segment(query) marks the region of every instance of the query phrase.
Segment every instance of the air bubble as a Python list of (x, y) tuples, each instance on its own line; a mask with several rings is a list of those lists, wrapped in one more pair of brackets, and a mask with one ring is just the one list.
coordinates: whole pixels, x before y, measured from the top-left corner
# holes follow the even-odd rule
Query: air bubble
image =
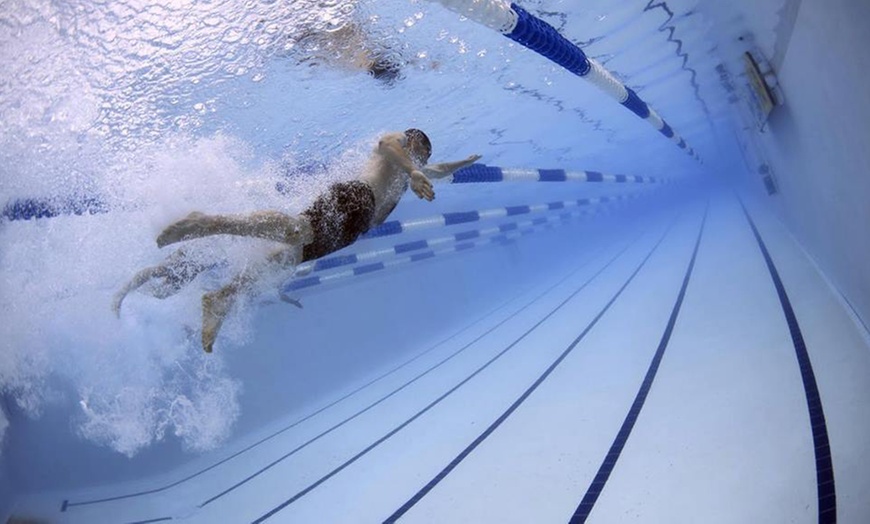
[(225, 31), (221, 40), (226, 43), (236, 43), (242, 39), (243, 35), (240, 31), (234, 28), (230, 28)]

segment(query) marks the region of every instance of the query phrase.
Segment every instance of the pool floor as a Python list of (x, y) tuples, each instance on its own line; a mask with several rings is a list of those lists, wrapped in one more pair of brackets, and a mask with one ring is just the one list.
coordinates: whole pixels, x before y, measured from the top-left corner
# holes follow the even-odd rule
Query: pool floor
[(727, 196), (694, 203), (610, 245), (593, 246), (569, 274), (553, 275), (548, 283), (511, 299), (434, 346), (424, 348), (384, 374), (339, 395), (301, 419), (283, 421), (235, 444), (220, 462), (190, 464), (166, 476), (118, 486), (28, 496), (19, 503), (16, 514), (72, 523), (194, 522), (413, 523), (648, 522), (690, 523), (781, 522), (870, 522), (870, 475), (865, 470), (870, 458), (870, 345), (842, 300), (773, 215), (752, 203)]

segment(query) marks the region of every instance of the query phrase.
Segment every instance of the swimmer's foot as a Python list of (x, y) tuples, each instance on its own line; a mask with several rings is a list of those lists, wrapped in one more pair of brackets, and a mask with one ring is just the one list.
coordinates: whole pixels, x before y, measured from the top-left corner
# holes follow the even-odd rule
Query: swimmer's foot
[(203, 213), (199, 212), (191, 212), (187, 217), (172, 224), (167, 227), (161, 232), (157, 238), (157, 244), (159, 248), (178, 242), (207, 235), (207, 225), (209, 217)]
[(120, 314), (123, 301), (127, 294), (126, 290), (122, 290), (116, 294), (113, 298), (112, 306), (112, 310), (118, 319), (120, 318)]
[(279, 296), (281, 300), (285, 302), (293, 305), (300, 309), (303, 309), (303, 306), (301, 302), (297, 299), (290, 297), (282, 292), (283, 293), (279, 293)]
[(235, 300), (234, 290), (229, 286), (219, 290), (205, 294), (202, 299), (203, 316), (202, 333), (202, 347), (205, 352), (211, 353), (219, 331)]

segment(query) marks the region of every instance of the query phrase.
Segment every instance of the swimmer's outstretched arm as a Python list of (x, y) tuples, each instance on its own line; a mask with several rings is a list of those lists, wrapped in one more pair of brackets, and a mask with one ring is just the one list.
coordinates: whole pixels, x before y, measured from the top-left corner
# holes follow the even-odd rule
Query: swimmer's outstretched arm
[[(464, 160), (453, 162), (448, 162), (418, 167), (403, 146), (403, 133), (392, 133), (382, 137), (379, 142), (377, 151), (391, 162), (409, 174), (410, 187), (417, 196), (430, 201), (434, 200), (435, 194), (429, 178), (439, 179), (450, 175), (457, 170), (473, 163), (480, 158), (480, 155), (472, 155)], [(375, 185), (385, 184), (385, 182), (374, 180)]]
[[(432, 201), (435, 195), (431, 183), (424, 173), (419, 169), (403, 146), (404, 142), (404, 133), (390, 133), (382, 137), (378, 142), (377, 152), (409, 175), (410, 186), (412, 190), (418, 197)], [(376, 194), (387, 194), (390, 182), (390, 174), (385, 172), (377, 172), (368, 180)]]
[(429, 177), (429, 178), (438, 179), (446, 177), (452, 174), (456, 171), (472, 164), (481, 158), (481, 155), (475, 155), (470, 156), (466, 159), (460, 161), (439, 163), (427, 165), (422, 168), (423, 173)]
[(399, 167), (404, 171), (409, 174), (418, 169), (408, 153), (403, 146), (404, 140), (404, 133), (390, 133), (381, 137), (378, 144), (377, 151)]

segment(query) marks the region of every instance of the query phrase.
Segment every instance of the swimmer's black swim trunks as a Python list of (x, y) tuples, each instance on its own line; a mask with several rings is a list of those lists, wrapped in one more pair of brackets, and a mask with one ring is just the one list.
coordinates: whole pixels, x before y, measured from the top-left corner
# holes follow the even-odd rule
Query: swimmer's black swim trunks
[(313, 241), (303, 247), (303, 260), (307, 261), (319, 258), (349, 245), (369, 229), (375, 208), (375, 199), (373, 191), (366, 183), (358, 180), (334, 184), (307, 209), (301, 213), (308, 218), (313, 230)]

